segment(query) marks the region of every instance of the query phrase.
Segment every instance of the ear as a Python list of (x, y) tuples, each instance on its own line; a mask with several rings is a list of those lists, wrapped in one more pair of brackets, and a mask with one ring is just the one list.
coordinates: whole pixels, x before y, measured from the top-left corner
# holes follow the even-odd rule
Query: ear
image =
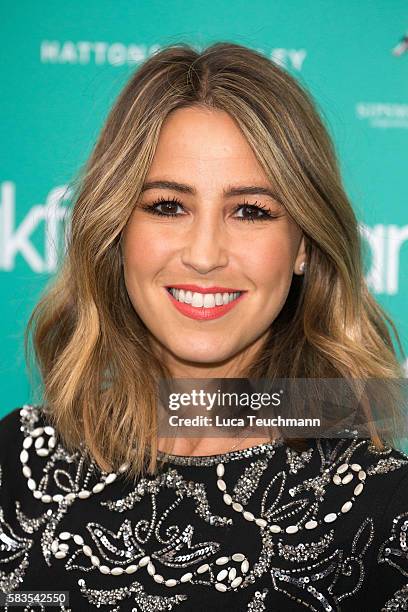
[(302, 262), (306, 262), (307, 264), (306, 257), (306, 243), (305, 238), (303, 232), (302, 235), (299, 245), (294, 265), (294, 273), (299, 275), (303, 274), (300, 270), (300, 266)]

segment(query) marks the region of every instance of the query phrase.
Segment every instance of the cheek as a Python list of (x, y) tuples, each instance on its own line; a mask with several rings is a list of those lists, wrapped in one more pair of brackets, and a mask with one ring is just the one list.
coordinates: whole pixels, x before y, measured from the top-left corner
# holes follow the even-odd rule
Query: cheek
[(293, 255), (291, 241), (286, 232), (277, 232), (271, 236), (260, 236), (253, 240), (251, 248), (246, 249), (241, 258), (242, 269), (246, 271), (257, 282), (258, 286), (267, 286), (271, 285), (276, 288), (278, 282), (286, 283), (292, 276), (292, 265)]
[(159, 228), (150, 226), (146, 224), (139, 223), (129, 229), (125, 236), (124, 243), (124, 266), (131, 275), (135, 275), (139, 277), (148, 276), (157, 270), (168, 260), (169, 254), (169, 242), (162, 235)]

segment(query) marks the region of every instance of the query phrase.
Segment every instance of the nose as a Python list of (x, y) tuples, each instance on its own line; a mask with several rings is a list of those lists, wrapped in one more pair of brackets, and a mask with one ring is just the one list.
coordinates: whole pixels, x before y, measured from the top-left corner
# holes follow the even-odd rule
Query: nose
[(218, 268), (223, 268), (228, 265), (228, 257), (227, 238), (222, 230), (220, 221), (214, 218), (210, 219), (206, 215), (201, 218), (196, 218), (184, 238), (185, 240), (181, 254), (181, 261), (187, 267), (192, 268), (197, 272), (201, 274), (206, 274)]

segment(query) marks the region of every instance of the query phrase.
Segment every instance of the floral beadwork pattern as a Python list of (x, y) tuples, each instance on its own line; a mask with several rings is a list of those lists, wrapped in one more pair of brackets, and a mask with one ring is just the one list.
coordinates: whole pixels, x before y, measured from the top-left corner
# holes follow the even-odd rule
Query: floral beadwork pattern
[[(387, 611), (407, 609), (408, 547), (408, 488), (406, 506), (397, 506), (385, 532), (369, 496), (383, 497), (384, 475), (396, 477), (395, 483), (408, 474), (408, 455), (391, 448), (378, 452), (367, 439), (315, 439), (308, 450), (299, 453), (278, 440), (246, 449), (207, 457), (185, 457), (158, 453), (163, 465), (154, 476), (140, 477), (136, 485), (127, 485), (122, 477), (129, 466), (122, 465), (117, 472), (106, 473), (86, 458), (84, 446), (72, 454), (63, 447), (40, 406), (25, 406), (19, 410), (15, 439), (10, 441), (0, 473), (1, 498), (0, 517), (0, 590), (5, 593), (20, 589), (35, 590), (33, 566), (41, 560), (52, 581), (68, 586), (76, 609), (142, 612), (204, 610), (235, 610), (239, 612), (262, 612), (272, 609), (309, 609), (317, 612), (359, 609), (368, 580), (373, 581), (382, 567), (399, 577), (382, 608)], [(8, 499), (7, 478), (17, 478), (21, 494), (15, 499)], [(19, 476), (12, 474), (13, 456), (17, 456)]]
[[(383, 563), (388, 564), (397, 570), (403, 576), (408, 579), (408, 511), (394, 517), (392, 524), (391, 533), (387, 540), (380, 546), (377, 559), (379, 563)], [(387, 612), (398, 610), (408, 610), (408, 581), (402, 588), (398, 590), (382, 609), (382, 611)]]

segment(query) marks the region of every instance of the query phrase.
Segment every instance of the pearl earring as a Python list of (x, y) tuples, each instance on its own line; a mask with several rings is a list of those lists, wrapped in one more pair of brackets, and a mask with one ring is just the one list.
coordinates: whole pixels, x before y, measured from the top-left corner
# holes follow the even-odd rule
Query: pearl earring
[(301, 262), (301, 263), (299, 267), (300, 273), (304, 273), (304, 272), (306, 268), (306, 262), (305, 261)]

